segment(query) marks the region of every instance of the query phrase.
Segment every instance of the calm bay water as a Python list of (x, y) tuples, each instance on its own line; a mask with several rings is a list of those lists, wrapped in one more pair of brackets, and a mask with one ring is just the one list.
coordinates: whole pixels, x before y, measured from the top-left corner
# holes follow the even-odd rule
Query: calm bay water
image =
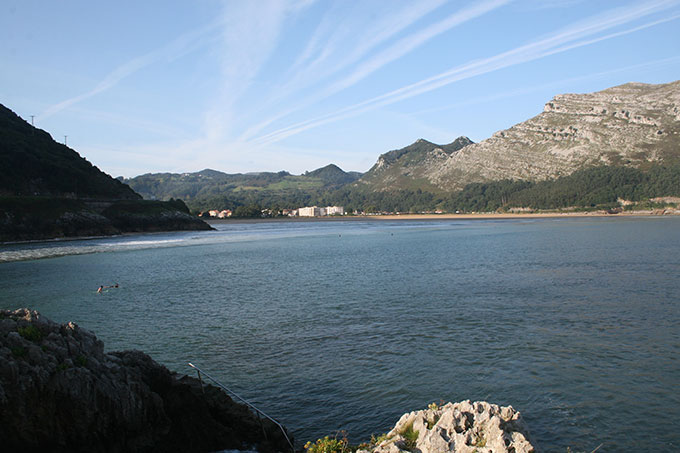
[[(591, 451), (602, 443), (601, 451), (680, 451), (680, 304), (680, 218), (558, 219), (480, 221), (344, 221), (299, 223), (220, 224), (216, 232), (178, 233), (0, 247), (0, 308), (31, 307), (59, 322), (74, 321), (97, 334), (108, 350), (141, 349), (173, 370), (191, 375), (190, 360), (285, 424), (300, 443), (344, 428), (354, 442), (387, 431), (404, 412), (425, 408), (432, 401), (486, 400), (520, 409), (539, 445), (546, 451)], [(96, 295), (97, 286), (116, 282), (121, 287)]]

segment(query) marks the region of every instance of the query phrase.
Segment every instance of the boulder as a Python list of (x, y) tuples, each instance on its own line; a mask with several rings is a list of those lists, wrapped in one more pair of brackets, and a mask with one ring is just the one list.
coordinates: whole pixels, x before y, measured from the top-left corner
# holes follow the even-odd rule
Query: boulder
[(529, 438), (528, 429), (522, 419), (520, 413), (510, 406), (503, 407), (485, 402), (472, 402), (468, 400), (456, 403), (448, 403), (442, 406), (432, 405), (427, 409), (408, 413), (403, 415), (392, 430), (382, 437), (379, 442), (359, 451), (365, 453), (394, 453), (405, 451), (428, 453), (456, 452), (461, 453), (532, 453), (538, 450)]

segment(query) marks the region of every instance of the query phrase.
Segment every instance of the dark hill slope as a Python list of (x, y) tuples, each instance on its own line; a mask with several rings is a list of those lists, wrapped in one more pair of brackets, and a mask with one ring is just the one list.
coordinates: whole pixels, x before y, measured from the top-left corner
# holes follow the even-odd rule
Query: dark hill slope
[(191, 215), (182, 201), (154, 202), (144, 200), (128, 186), (104, 173), (67, 146), (55, 142), (47, 132), (33, 127), (4, 106), (0, 105), (0, 241), (40, 240), (61, 237), (107, 235), (134, 232), (211, 229), (206, 223)]
[(132, 200), (142, 198), (128, 186), (104, 173), (70, 148), (53, 140), (50, 134), (40, 129), (35, 128), (4, 106), (0, 104), (0, 195), (31, 196), (42, 196), (97, 199), (123, 199)]

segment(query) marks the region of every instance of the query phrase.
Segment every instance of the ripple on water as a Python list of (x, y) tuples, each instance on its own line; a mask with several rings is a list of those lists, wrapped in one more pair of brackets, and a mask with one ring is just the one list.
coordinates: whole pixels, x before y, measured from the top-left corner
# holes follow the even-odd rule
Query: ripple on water
[[(337, 222), (306, 224), (221, 225), (217, 232), (164, 234), (0, 247), (0, 303), (4, 309), (30, 304), (58, 322), (73, 320), (98, 334), (109, 350), (136, 348), (150, 352), (155, 359), (180, 372), (194, 373), (186, 364), (190, 360), (285, 423), (302, 442), (346, 428), (355, 442), (389, 430), (404, 412), (426, 407), (429, 402), (484, 399), (519, 409), (545, 451), (591, 451), (603, 442), (607, 451), (677, 449), (680, 437), (673, 424), (680, 416), (680, 398), (674, 390), (680, 371), (680, 314), (677, 309), (680, 283), (671, 276), (680, 274), (679, 219), (562, 219), (520, 222), (429, 222), (419, 223)], [(121, 287), (97, 296), (98, 285), (116, 281)]]

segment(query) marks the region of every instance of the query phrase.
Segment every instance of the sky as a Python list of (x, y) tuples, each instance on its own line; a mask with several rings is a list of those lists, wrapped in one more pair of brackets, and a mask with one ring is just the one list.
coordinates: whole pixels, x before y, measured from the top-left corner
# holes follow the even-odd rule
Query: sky
[(109, 175), (131, 177), (146, 173), (198, 171), (207, 168), (233, 173), (286, 170), (296, 175), (333, 163), (348, 171), (367, 171), (382, 153), (409, 145), (420, 138), (444, 145), (463, 135), (477, 142), (540, 113), (545, 103), (559, 93), (588, 93), (628, 82), (665, 83), (680, 79), (680, 0), (414, 0), (224, 0), (181, 1), (1, 0), (0, 5), (0, 103), (70, 147)]

